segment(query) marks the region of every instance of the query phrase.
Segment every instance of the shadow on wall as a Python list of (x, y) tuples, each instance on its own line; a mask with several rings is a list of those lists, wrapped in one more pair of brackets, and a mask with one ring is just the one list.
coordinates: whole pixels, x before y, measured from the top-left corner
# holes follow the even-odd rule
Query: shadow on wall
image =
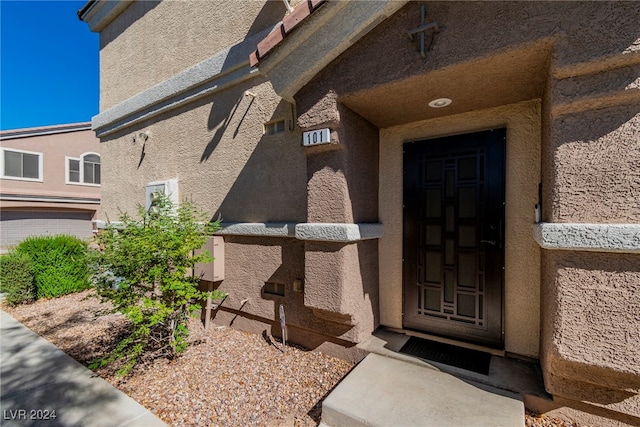
[(546, 195), (554, 204), (554, 221), (567, 222), (588, 222), (633, 223), (640, 222), (640, 181), (632, 177), (640, 177), (640, 149), (637, 136), (640, 129), (640, 109), (636, 103), (569, 114), (554, 119), (551, 130), (552, 134), (548, 158), (554, 161), (553, 175), (546, 177), (547, 181), (553, 183), (554, 195)]
[[(640, 107), (635, 103), (626, 105), (622, 105), (584, 112), (582, 111), (562, 116), (554, 120), (552, 129), (557, 137), (554, 146), (558, 148), (567, 143), (590, 143), (620, 129), (627, 123), (634, 127), (636, 138), (638, 128), (640, 128), (640, 119), (636, 118), (640, 115)], [(632, 151), (625, 154), (638, 154), (638, 144), (631, 133), (628, 138), (624, 138), (623, 145), (628, 146)], [(635, 123), (630, 123), (635, 118)]]
[[(236, 85), (224, 91), (224, 101), (214, 102), (209, 116), (208, 125), (209, 130), (217, 129), (216, 133), (202, 154), (201, 162), (207, 161), (227, 130), (232, 120), (237, 114), (240, 119), (233, 132), (233, 139), (237, 136), (244, 119), (256, 101), (254, 97), (243, 92), (246, 85)], [(244, 38), (249, 38), (255, 34), (272, 27), (284, 17), (286, 10), (283, 2), (267, 1), (259, 12)], [(239, 64), (248, 61), (248, 56), (256, 47), (252, 44), (232, 46), (227, 55), (221, 69), (221, 74), (231, 70)], [(232, 98), (236, 102), (232, 105), (228, 104)], [(262, 83), (258, 81), (255, 85)], [(218, 95), (217, 100), (222, 97)]]
[(201, 163), (208, 160), (226, 133), (232, 121), (236, 122), (233, 132), (232, 139), (235, 139), (244, 120), (249, 111), (256, 101), (254, 97), (245, 92), (246, 85), (237, 85), (214, 97), (207, 124), (207, 129), (212, 130), (216, 129), (215, 134), (205, 148), (200, 159)]
[[(556, 53), (558, 65), (562, 66), (599, 57), (620, 54), (639, 44), (640, 35), (637, 24), (640, 20), (640, 10), (634, 2), (453, 2), (427, 2), (427, 19), (441, 24), (441, 31), (437, 35), (426, 61), (422, 59), (415, 43), (407, 40), (406, 31), (417, 27), (420, 22), (420, 8), (423, 2), (410, 2), (391, 17), (379, 25), (315, 77), (324, 81), (326, 87), (332, 87), (339, 97), (361, 90), (462, 64), (493, 56), (532, 42), (553, 37), (557, 42)], [(300, 111), (304, 111), (304, 105), (300, 105)]]
[[(281, 337), (279, 314), (280, 304), (284, 307), (288, 331), (288, 339), (313, 350), (327, 341), (347, 347), (354, 344), (338, 338), (350, 330), (353, 326), (324, 320), (315, 317), (312, 310), (304, 305), (304, 292), (294, 289), (294, 281), (302, 280), (304, 284), (305, 264), (304, 242), (293, 239), (281, 238), (265, 238), (229, 236), (224, 238), (227, 245), (236, 245), (235, 251), (228, 251), (226, 261), (226, 279), (219, 284), (219, 289), (228, 292), (230, 296), (213, 315), (214, 320), (221, 313), (220, 322), (242, 328), (247, 325), (242, 319), (259, 322), (268, 326), (271, 335)], [(256, 262), (247, 264), (248, 252), (243, 254), (240, 246), (276, 247), (281, 255), (278, 266), (274, 269), (272, 260), (253, 258)], [(267, 283), (280, 285), (278, 292), (285, 295), (276, 295), (272, 289), (267, 288)], [(251, 295), (251, 305), (244, 305), (240, 299), (245, 295)], [(255, 331), (256, 325), (247, 328)]]
[(135, 22), (144, 17), (144, 15), (159, 5), (161, 1), (151, 0), (139, 1), (133, 2), (127, 9), (127, 13), (124, 13), (119, 16), (118, 24), (117, 28), (112, 28), (112, 26), (107, 26), (100, 34), (100, 49), (105, 48), (108, 44), (119, 36), (124, 28), (128, 28)]
[[(306, 192), (306, 158), (300, 143), (299, 133), (289, 131), (289, 124), (291, 120), (291, 107), (289, 103), (281, 101), (270, 118), (265, 117), (264, 121), (285, 120), (284, 131), (270, 135), (262, 134), (262, 124), (254, 119), (244, 122), (250, 110), (257, 110), (261, 114), (260, 99), (255, 99), (240, 88), (234, 90), (233, 94), (240, 100), (233, 106), (226, 105), (227, 109), (214, 105), (211, 112), (209, 126), (220, 126), (215, 135), (202, 154), (202, 159), (209, 159), (223, 138), (237, 138), (241, 126), (260, 126), (259, 130), (246, 129), (246, 134), (252, 135), (261, 134), (260, 138), (247, 159), (239, 174), (211, 219), (221, 216), (224, 222), (304, 222), (306, 218), (307, 199)], [(253, 146), (253, 141), (248, 142), (239, 138), (238, 147), (231, 155), (238, 158), (246, 155), (248, 147)], [(230, 112), (225, 117), (224, 110)]]

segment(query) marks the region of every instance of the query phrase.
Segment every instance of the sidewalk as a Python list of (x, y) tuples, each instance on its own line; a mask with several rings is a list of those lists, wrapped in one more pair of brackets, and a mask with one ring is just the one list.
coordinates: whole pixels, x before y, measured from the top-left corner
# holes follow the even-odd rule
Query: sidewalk
[(85, 426), (89, 427), (136, 426), (145, 427), (167, 425), (145, 408), (76, 361), (59, 349), (27, 328), (5, 312), (0, 309), (0, 425), (5, 426)]

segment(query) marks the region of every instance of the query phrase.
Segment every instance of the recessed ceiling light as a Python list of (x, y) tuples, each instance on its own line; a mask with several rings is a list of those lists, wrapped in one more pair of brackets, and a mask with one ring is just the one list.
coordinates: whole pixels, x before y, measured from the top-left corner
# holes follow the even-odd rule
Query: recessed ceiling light
[(452, 100), (448, 98), (439, 98), (431, 101), (428, 105), (433, 108), (440, 108), (445, 107), (451, 104)]

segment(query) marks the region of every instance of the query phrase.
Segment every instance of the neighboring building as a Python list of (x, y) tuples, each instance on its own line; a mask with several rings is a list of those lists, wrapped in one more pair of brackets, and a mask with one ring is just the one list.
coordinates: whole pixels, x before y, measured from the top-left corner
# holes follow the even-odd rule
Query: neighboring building
[(135, 2), (90, 0), (78, 15), (100, 34), (101, 90), (100, 110), (92, 125), (103, 144), (105, 186), (102, 193), (103, 214), (115, 219), (119, 209), (131, 212), (160, 184), (177, 199), (188, 198), (224, 223), (224, 279), (214, 284), (230, 294), (215, 315), (215, 321), (248, 330), (279, 332), (279, 305), (285, 308), (290, 341), (356, 360), (364, 355), (355, 347), (380, 326), (416, 331), (500, 350), (506, 356), (540, 360), (546, 388), (555, 406), (596, 423), (640, 424), (640, 58), (640, 9), (635, 2), (498, 2), (296, 1), (290, 14), (282, 1)]
[(100, 216), (100, 195), (101, 173), (100, 142), (91, 129), (91, 123), (82, 123), (2, 131), (0, 137), (0, 249), (3, 253), (27, 237), (34, 235), (45, 235), (68, 234), (87, 239), (93, 235), (93, 221)]

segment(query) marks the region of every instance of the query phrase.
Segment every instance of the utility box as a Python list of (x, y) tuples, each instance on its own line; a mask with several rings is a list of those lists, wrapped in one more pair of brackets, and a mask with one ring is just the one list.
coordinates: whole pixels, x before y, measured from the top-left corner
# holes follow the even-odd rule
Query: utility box
[(213, 282), (224, 280), (224, 240), (222, 236), (213, 236), (208, 238), (208, 239), (204, 246), (199, 250), (193, 251), (196, 255), (206, 250), (207, 250), (214, 259), (214, 261), (209, 263), (199, 263), (194, 266), (194, 275), (202, 280)]

